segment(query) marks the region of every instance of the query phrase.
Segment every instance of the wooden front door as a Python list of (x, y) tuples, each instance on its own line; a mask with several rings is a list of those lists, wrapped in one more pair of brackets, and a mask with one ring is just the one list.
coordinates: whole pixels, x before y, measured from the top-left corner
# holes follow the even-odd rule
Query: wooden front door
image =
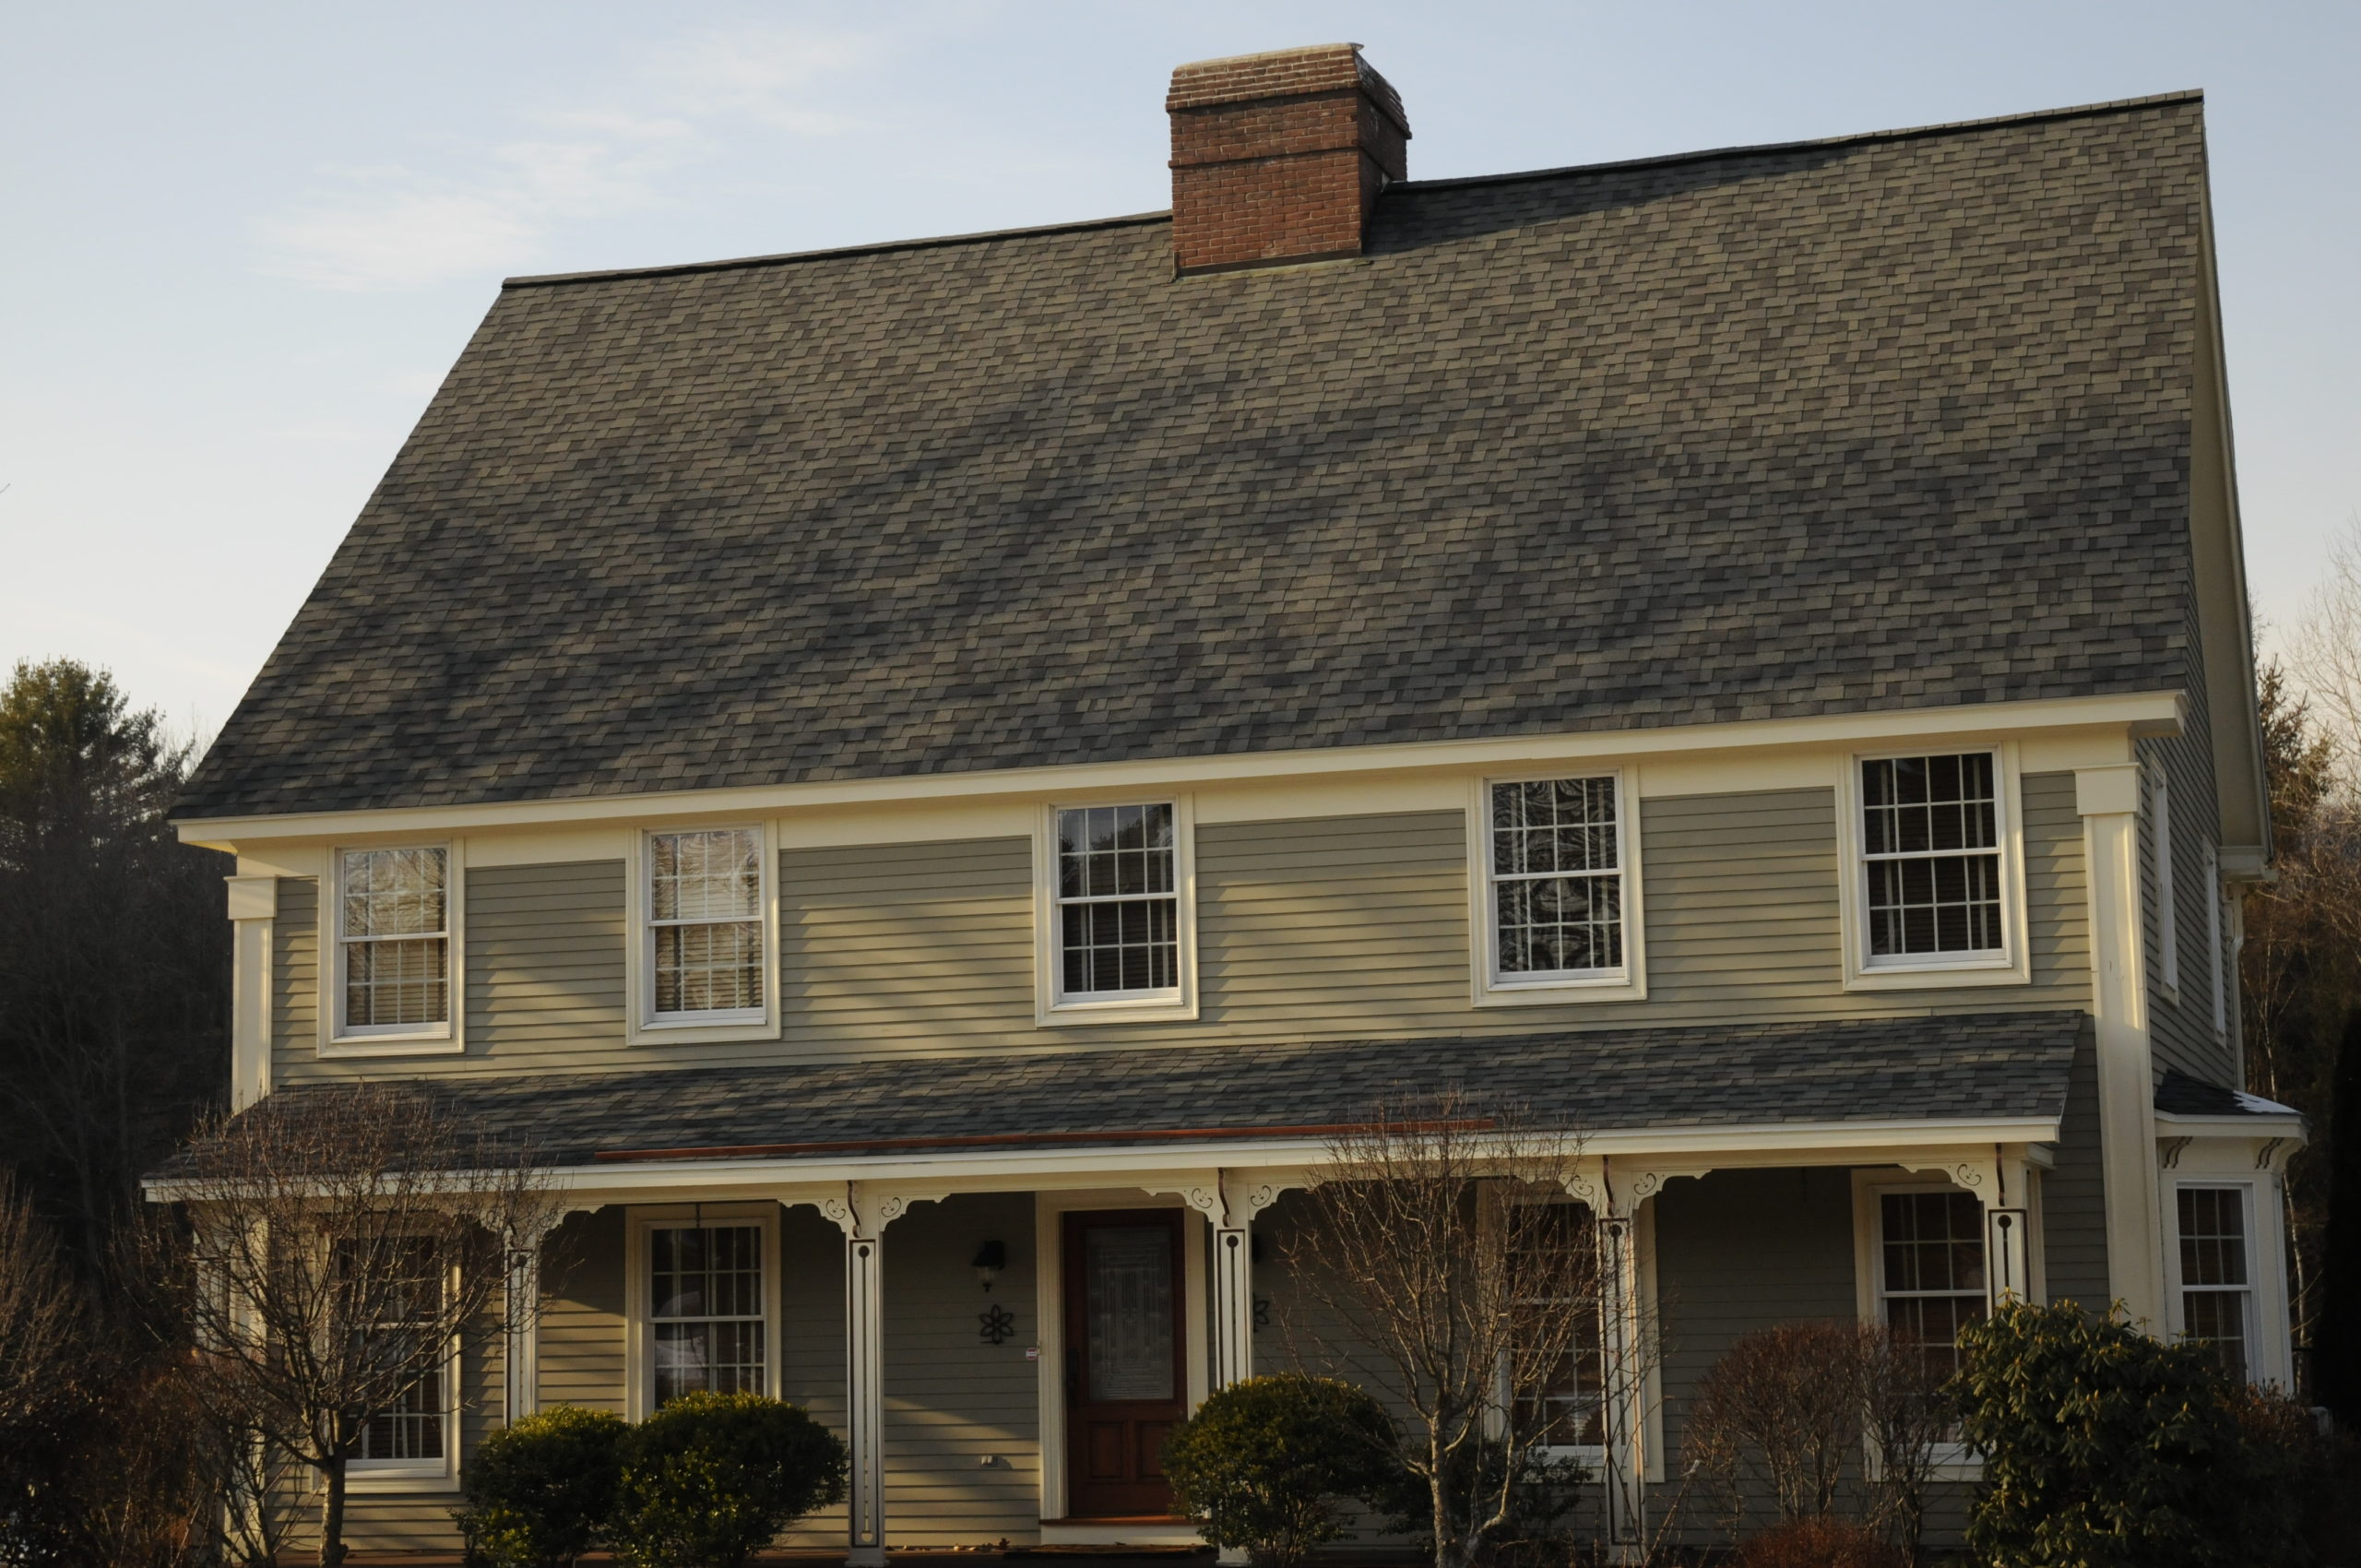
[(1172, 1512), (1171, 1493), (1161, 1468), (1161, 1445), (1186, 1409), (1182, 1210), (1145, 1210), (1067, 1213), (1063, 1235), (1069, 1517), (1165, 1516)]

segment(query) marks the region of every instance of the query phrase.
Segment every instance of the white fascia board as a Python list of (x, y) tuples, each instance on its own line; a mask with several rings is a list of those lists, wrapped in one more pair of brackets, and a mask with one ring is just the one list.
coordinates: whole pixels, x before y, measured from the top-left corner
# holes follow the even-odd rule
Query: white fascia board
[[(1329, 1144), (1322, 1138), (1293, 1138), (1264, 1141), (1212, 1140), (1137, 1147), (1083, 1146), (926, 1153), (813, 1159), (793, 1158), (631, 1160), (560, 1168), (554, 1174), (568, 1191), (579, 1193), (745, 1185), (775, 1191), (785, 1185), (834, 1188), (845, 1182), (1006, 1182), (1018, 1177), (1085, 1184), (1109, 1178), (1159, 1172), (1311, 1168), (1329, 1162)], [(1795, 1156), (1829, 1154), (1854, 1159), (1871, 1152), (2055, 1143), (2060, 1134), (2055, 1117), (1964, 1121), (1901, 1121), (1597, 1133), (1579, 1136), (1579, 1152), (1588, 1158), (1714, 1154), (1721, 1163), (1802, 1163)]]
[(1502, 769), (1605, 758), (1643, 759), (1738, 749), (1916, 742), (1949, 736), (1984, 737), (2046, 730), (2123, 726), (2141, 735), (2176, 735), (2184, 728), (2184, 697), (2164, 692), (1870, 711), (1815, 717), (1459, 741), (1310, 749), (730, 789), (371, 811), (177, 820), (181, 840), (213, 848), (333, 835), (460, 832), (538, 825), (611, 823), (755, 814), (842, 805), (1058, 795), (1101, 790), (1169, 790), (1213, 784), (1426, 768)]
[(2222, 1117), (2156, 1112), (2154, 1120), (2173, 1136), (2280, 1139), (2308, 1143), (2308, 1120), (2299, 1112), (2283, 1109), (2284, 1113), (2248, 1114)]
[[(667, 1194), (696, 1192), (716, 1202), (717, 1194), (805, 1201), (841, 1196), (847, 1182), (898, 1183), (968, 1192), (1131, 1185), (1143, 1177), (1202, 1176), (1216, 1170), (1307, 1170), (1330, 1162), (1330, 1145), (1323, 1138), (1209, 1140), (1133, 1147), (1086, 1146), (981, 1151), (965, 1150), (822, 1158), (757, 1158), (640, 1159), (552, 1167), (548, 1174), (559, 1193), (603, 1201), (659, 1201)], [(2023, 1148), (2059, 1140), (2057, 1118), (2033, 1117), (1948, 1121), (1905, 1120), (1738, 1126), (1675, 1131), (1637, 1129), (1578, 1134), (1578, 1153), (1586, 1158), (1675, 1158), (1702, 1160), (1714, 1168), (1892, 1163), (1891, 1157), (1944, 1149), (1987, 1155), (1995, 1144)], [(169, 1202), (184, 1195), (181, 1182), (150, 1180), (142, 1186), (150, 1201)], [(471, 1187), (466, 1173), (453, 1173), (454, 1191)]]

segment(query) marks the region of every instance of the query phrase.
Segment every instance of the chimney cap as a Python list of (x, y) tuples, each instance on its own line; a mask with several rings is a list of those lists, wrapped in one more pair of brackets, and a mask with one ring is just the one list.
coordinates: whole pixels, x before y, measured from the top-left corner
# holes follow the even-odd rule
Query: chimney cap
[(1175, 68), (1165, 105), (1169, 113), (1257, 100), (1299, 97), (1358, 88), (1408, 138), (1410, 132), (1401, 101), (1391, 84), (1362, 58), (1358, 42), (1337, 42), (1195, 61)]

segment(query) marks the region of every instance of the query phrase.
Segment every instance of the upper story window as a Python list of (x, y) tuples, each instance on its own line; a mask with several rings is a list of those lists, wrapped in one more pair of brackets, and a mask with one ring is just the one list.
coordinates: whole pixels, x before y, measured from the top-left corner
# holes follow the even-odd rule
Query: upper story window
[(740, 1037), (774, 1028), (777, 1021), (775, 913), (768, 834), (763, 827), (744, 826), (652, 831), (643, 837), (635, 879), (635, 955), (631, 976), (634, 1039), (639, 1043)]
[(1041, 940), (1045, 959), (1043, 1022), (1061, 1011), (1147, 1017), (1193, 1016), (1193, 948), (1190, 826), (1185, 802), (1176, 801), (1054, 808), (1048, 814)]
[(1638, 995), (1636, 893), (1625, 779), (1618, 772), (1594, 776), (1485, 782), (1473, 821), (1475, 918), (1478, 938), (1477, 1001), (1481, 1003), (1549, 999), (1518, 994), (1572, 986)]
[(444, 845), (341, 850), (335, 861), (332, 1039), (369, 1041), (445, 1039), (452, 1036), (454, 900), (451, 895), (451, 851)]
[(1921, 959), (1940, 955), (1996, 953), (2003, 947), (1999, 807), (1995, 759), (1988, 752), (1962, 754), (1879, 758), (1861, 764), (1863, 857), (1867, 870), (1869, 961)]

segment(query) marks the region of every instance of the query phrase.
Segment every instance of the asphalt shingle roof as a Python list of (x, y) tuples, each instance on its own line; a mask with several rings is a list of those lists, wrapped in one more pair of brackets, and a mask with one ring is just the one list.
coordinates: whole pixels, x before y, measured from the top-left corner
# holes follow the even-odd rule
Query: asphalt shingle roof
[(489, 802), (1724, 720), (2186, 686), (2188, 475), (2201, 279), (2201, 104), (2187, 95), (1951, 128), (1483, 180), (1406, 183), (1384, 195), (1363, 260), (1175, 281), (1164, 215), (945, 242), (508, 285), (187, 789), (184, 817)]
[(2216, 1118), (2292, 1116), (2299, 1114), (2291, 1107), (2251, 1094), (2198, 1079), (2176, 1069), (2167, 1069), (2157, 1083), (2153, 1096), (2153, 1108), (2160, 1112), (2182, 1116)]
[[(951, 1146), (979, 1134), (1135, 1145), (1188, 1133), (1331, 1126), (1366, 1119), (1374, 1105), (1464, 1086), (1477, 1105), (1519, 1104), (1539, 1122), (1588, 1131), (2061, 1115), (2070, 1059), (2087, 1027), (2082, 1013), (2049, 1013), (1544, 1034), (1518, 1037), (1311, 1043), (1240, 1051), (1231, 1045), (961, 1057), (903, 1063), (762, 1066), (419, 1081), (481, 1133), (564, 1164), (586, 1163), (603, 1153), (827, 1145), (777, 1157), (845, 1158), (847, 1144), (884, 1142), (900, 1150)], [(280, 1089), (248, 1114), (279, 1114), (341, 1087), (312, 1084)]]

